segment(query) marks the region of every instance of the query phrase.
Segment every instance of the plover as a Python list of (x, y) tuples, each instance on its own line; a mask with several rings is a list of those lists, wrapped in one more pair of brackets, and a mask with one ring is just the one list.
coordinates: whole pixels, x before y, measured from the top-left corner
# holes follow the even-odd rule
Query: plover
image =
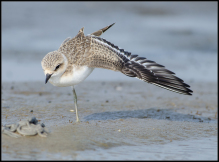
[(45, 83), (49, 82), (55, 86), (63, 87), (67, 86), (71, 86), (74, 95), (74, 99), (76, 115), (76, 122), (80, 121), (79, 120), (77, 109), (77, 97), (74, 86), (80, 83), (88, 77), (95, 68), (101, 68), (119, 71), (124, 74), (130, 77), (134, 77), (146, 82), (150, 83), (165, 89), (182, 94), (188, 95), (192, 95), (193, 91), (189, 89), (190, 86), (181, 79), (175, 76), (175, 73), (171, 71), (166, 69), (163, 65), (158, 64), (155, 62), (131, 53), (119, 48), (119, 47), (108, 41), (100, 37), (102, 33), (103, 33), (115, 24), (114, 23), (93, 33), (86, 36), (84, 34), (84, 27), (80, 29), (77, 35), (73, 38), (67, 38), (61, 45), (58, 50), (48, 53), (43, 59), (41, 63), (43, 69), (46, 76)]

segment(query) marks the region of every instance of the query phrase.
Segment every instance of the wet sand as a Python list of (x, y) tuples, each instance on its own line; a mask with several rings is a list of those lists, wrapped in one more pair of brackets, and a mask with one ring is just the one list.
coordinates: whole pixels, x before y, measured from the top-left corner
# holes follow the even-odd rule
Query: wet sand
[[(80, 123), (75, 123), (75, 112), (69, 111), (74, 110), (73, 95), (70, 87), (55, 87), (50, 84), (45, 84), (42, 82), (13, 82), (15, 83), (5, 82), (2, 83), (2, 125), (14, 123), (35, 116), (39, 121), (44, 123), (51, 133), (45, 138), (38, 136), (26, 136), (16, 139), (2, 134), (2, 153), (6, 159), (41, 159), (44, 154), (51, 154), (52, 159), (62, 159), (59, 157), (55, 158), (55, 153), (61, 153), (63, 157), (70, 156), (70, 159), (78, 159), (77, 151), (81, 151), (101, 149), (108, 149), (120, 146), (126, 146), (155, 145), (159, 148), (162, 145), (177, 141), (194, 140), (206, 137), (217, 137), (217, 121), (218, 117), (217, 112), (217, 83), (213, 82), (188, 82), (194, 92), (192, 96), (183, 95), (167, 91), (167, 90), (137, 80), (132, 82), (99, 82), (85, 81), (76, 87), (76, 91), (78, 98), (78, 107)], [(50, 159), (47, 155), (46, 159)]]
[[(120, 160), (213, 160), (217, 159), (218, 106), (217, 97), (217, 73), (218, 34), (217, 25), (217, 2), (114, 2), (97, 2), (61, 2), (57, 3), (45, 2), (2, 2), (2, 110), (2, 125), (14, 123), (34, 116), (46, 125), (50, 132), (47, 138), (36, 136), (27, 136), (15, 139), (2, 134), (2, 160), (9, 160), (85, 160), (89, 159), (94, 160)], [(193, 96), (181, 95), (143, 82), (112, 71), (101, 69), (95, 69), (87, 79), (76, 87), (78, 98), (80, 123), (75, 123), (75, 112), (69, 111), (74, 109), (73, 96), (70, 87), (63, 88), (55, 87), (50, 84), (44, 84), (44, 76), (40, 62), (47, 53), (58, 49), (61, 43), (68, 37), (74, 37), (82, 27), (85, 27), (85, 35), (93, 32), (115, 22), (115, 26), (103, 34), (103, 38), (128, 51), (163, 65), (168, 69), (174, 72), (188, 84), (194, 92)]]

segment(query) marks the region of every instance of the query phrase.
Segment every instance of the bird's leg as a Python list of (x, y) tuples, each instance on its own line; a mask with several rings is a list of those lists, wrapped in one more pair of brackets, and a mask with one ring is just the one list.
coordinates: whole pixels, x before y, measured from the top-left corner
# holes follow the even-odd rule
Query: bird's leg
[(72, 86), (72, 88), (74, 96), (75, 109), (76, 113), (76, 122), (80, 122), (78, 115), (77, 108), (77, 97), (74, 86)]

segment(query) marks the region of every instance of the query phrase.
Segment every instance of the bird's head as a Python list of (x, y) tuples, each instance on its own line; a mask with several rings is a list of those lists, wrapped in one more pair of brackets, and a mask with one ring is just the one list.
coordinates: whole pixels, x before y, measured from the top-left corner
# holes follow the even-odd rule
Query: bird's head
[(44, 71), (45, 76), (46, 74), (45, 84), (47, 83), (50, 78), (61, 77), (61, 76), (65, 71), (67, 67), (67, 62), (68, 64), (67, 58), (61, 53), (57, 51), (52, 51), (54, 52), (49, 52), (43, 59), (41, 62), (42, 68)]

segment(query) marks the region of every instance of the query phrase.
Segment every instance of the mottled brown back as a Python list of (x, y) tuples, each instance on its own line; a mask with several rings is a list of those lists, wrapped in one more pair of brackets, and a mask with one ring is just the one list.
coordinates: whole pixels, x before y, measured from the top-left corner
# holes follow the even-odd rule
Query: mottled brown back
[[(69, 65), (66, 71), (72, 70), (73, 65), (80, 67), (81, 66), (87, 66), (93, 68), (101, 68), (108, 69), (121, 72), (126, 75), (130, 77), (135, 77), (146, 82), (153, 84), (172, 91), (183, 94), (191, 95), (192, 91), (187, 87), (191, 87), (181, 79), (175, 76), (175, 73), (166, 69), (163, 65), (158, 64), (155, 62), (147, 59), (143, 57), (139, 57), (138, 55), (133, 55), (129, 52), (123, 50), (125, 49), (120, 49), (115, 45), (104, 39), (99, 37), (103, 32), (95, 32), (92, 34), (84, 37), (83, 28), (82, 28), (77, 35), (73, 38), (65, 41), (61, 46), (58, 51), (62, 53), (66, 56), (69, 61)], [(113, 25), (103, 28), (106, 32), (106, 30)]]

